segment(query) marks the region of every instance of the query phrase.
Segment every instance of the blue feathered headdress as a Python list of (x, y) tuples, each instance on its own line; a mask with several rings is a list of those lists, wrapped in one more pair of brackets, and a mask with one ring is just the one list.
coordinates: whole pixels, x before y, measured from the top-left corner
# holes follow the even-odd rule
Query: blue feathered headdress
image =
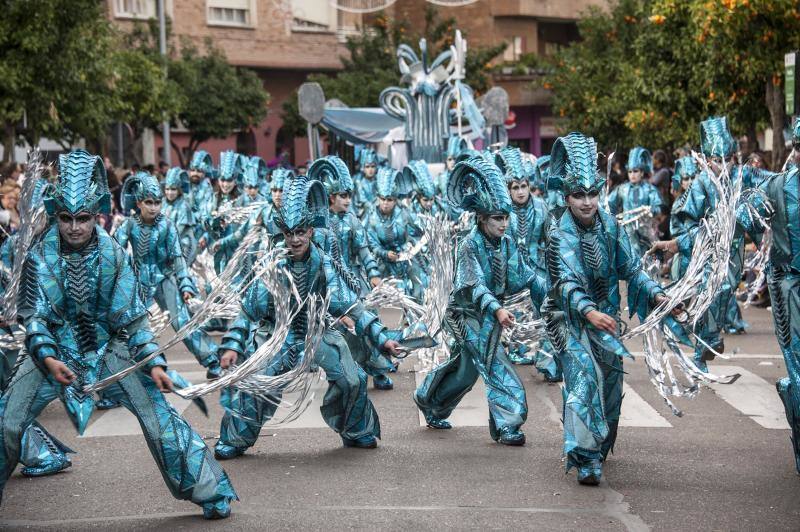
[(241, 163), (243, 167), (243, 186), (253, 188), (259, 188), (266, 177), (268, 173), (268, 168), (264, 160), (256, 156), (251, 157), (241, 156)]
[(728, 128), (726, 117), (711, 117), (700, 123), (701, 149), (702, 153), (709, 157), (719, 157), (726, 158), (732, 155), (736, 149), (736, 143)]
[(549, 172), (550, 159), (550, 155), (542, 155), (536, 159), (536, 161), (533, 170), (532, 182), (535, 187), (544, 192), (546, 190)]
[(53, 187), (49, 187), (44, 202), (46, 212), (50, 215), (54, 215), (61, 211), (67, 211), (73, 215), (85, 211), (95, 214), (111, 214), (111, 199), (108, 187), (106, 171), (101, 158), (90, 154), (81, 148), (59, 156), (59, 178), (57, 184)]
[(561, 191), (564, 197), (580, 189), (587, 191), (602, 189), (606, 179), (598, 173), (597, 166), (597, 148), (594, 139), (577, 132), (572, 132), (565, 136), (560, 137), (556, 140), (551, 152), (547, 188)]
[(152, 175), (146, 172), (141, 171), (130, 177), (124, 182), (121, 193), (122, 207), (126, 213), (137, 209), (136, 202), (142, 201), (149, 198), (160, 200), (162, 199), (162, 192), (161, 187), (157, 179)]
[(184, 193), (189, 193), (190, 189), (190, 179), (187, 171), (179, 167), (172, 167), (167, 172), (164, 181), (164, 188), (176, 188), (180, 190)]
[(792, 139), (793, 143), (800, 142), (800, 117), (795, 116), (792, 122)]
[(455, 159), (464, 151), (469, 148), (467, 140), (461, 137), (455, 136), (451, 136), (448, 140), (447, 148), (445, 154), (446, 157), (451, 157)]
[(508, 183), (514, 180), (529, 180), (529, 173), (525, 167), (525, 161), (521, 151), (515, 147), (507, 146), (495, 153), (494, 160), (496, 165), (504, 175), (506, 182)]
[(237, 153), (231, 150), (227, 150), (220, 153), (219, 174), (218, 179), (225, 181), (241, 181), (242, 173), (241, 156)]
[(435, 188), (432, 177), (430, 174), (427, 163), (423, 160), (410, 161), (403, 171), (404, 179), (408, 182), (414, 183), (414, 187), (417, 193), (423, 197), (429, 199), (435, 198)]
[(306, 176), (295, 176), (284, 185), (282, 205), (274, 221), (282, 231), (292, 231), (296, 229), (309, 227), (322, 228), (327, 227), (328, 203), (328, 197), (324, 185), (319, 181), (312, 179)]
[(459, 161), (455, 166), (448, 181), (447, 194), (448, 200), (453, 204), (465, 210), (483, 214), (502, 213), (510, 213), (512, 208), (511, 201), (504, 178), (497, 166), (480, 156), (475, 156)]
[(378, 158), (377, 153), (372, 148), (366, 148), (361, 151), (360, 155), (359, 164), (363, 171), (364, 165), (371, 164), (378, 165)]
[(211, 155), (204, 150), (199, 150), (194, 153), (189, 166), (189, 169), (203, 172), (209, 175), (214, 173), (213, 163)]
[(639, 169), (644, 173), (652, 174), (653, 170), (652, 161), (652, 157), (649, 151), (642, 147), (635, 147), (629, 151), (627, 167), (628, 171), (635, 169)]
[(271, 172), (270, 190), (283, 190), (285, 186), (290, 179), (294, 178), (295, 174), (292, 170), (284, 168), (276, 168)]
[(376, 175), (376, 193), (379, 197), (394, 198), (408, 196), (413, 190), (413, 181), (410, 175), (408, 176), (401, 172), (389, 167), (380, 167)]
[(308, 170), (308, 176), (325, 184), (328, 194), (338, 194), (354, 191), (354, 184), (349, 170), (343, 160), (336, 156), (328, 156), (316, 160), (310, 166)]
[(676, 161), (674, 173), (672, 177), (672, 185), (675, 190), (679, 190), (681, 181), (685, 177), (693, 177), (697, 174), (699, 170), (694, 160), (691, 156), (684, 156)]

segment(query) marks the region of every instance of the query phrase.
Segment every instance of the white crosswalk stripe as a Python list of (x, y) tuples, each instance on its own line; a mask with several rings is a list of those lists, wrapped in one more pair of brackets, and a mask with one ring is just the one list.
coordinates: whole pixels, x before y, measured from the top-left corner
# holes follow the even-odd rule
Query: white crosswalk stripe
[(719, 365), (708, 366), (711, 372), (717, 374), (731, 374), (738, 373), (742, 375), (733, 385), (726, 385), (712, 384), (711, 386), (723, 400), (767, 429), (789, 429), (785, 416), (782, 403), (773, 385), (749, 371), (739, 366)]
[(672, 428), (671, 424), (637, 393), (627, 383), (623, 383), (623, 391), (624, 397), (622, 403), (620, 419), (620, 426), (627, 427), (641, 427)]
[[(489, 414), (488, 405), (486, 397), (485, 387), (480, 377), (474, 386), (461, 401), (448, 419), (454, 426), (468, 426), (479, 427), (488, 426)], [(428, 372), (416, 371), (415, 376), (417, 387), (421, 384)], [(423, 414), (419, 411), (419, 420), (420, 426), (426, 426), (426, 422)]]
[[(141, 428), (135, 416), (122, 406), (99, 414), (95, 412), (95, 419), (87, 428), (81, 438), (137, 435), (141, 435)], [(191, 405), (191, 401), (183, 399), (174, 394), (166, 394), (167, 399), (180, 414)], [(180, 372), (184, 377), (192, 382), (199, 382), (205, 379), (205, 371), (201, 372)]]

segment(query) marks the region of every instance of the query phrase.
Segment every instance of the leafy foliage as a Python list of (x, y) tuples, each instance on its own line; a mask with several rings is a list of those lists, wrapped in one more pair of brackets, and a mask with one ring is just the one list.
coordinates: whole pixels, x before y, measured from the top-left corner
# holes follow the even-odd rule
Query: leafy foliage
[(780, 91), (783, 54), (800, 45), (800, 16), (796, 2), (789, 0), (725, 0), (721, 2), (702, 0), (617, 0), (606, 11), (590, 10), (578, 24), (581, 40), (555, 54), (549, 75), (544, 77), (542, 84), (554, 90), (554, 108), (565, 120), (567, 127), (593, 135), (610, 147), (639, 145), (673, 147), (687, 143), (696, 144), (699, 121), (712, 114), (728, 114), (735, 133), (751, 132), (770, 123), (778, 130), (783, 129), (781, 121), (776, 122), (766, 93), (769, 82)]

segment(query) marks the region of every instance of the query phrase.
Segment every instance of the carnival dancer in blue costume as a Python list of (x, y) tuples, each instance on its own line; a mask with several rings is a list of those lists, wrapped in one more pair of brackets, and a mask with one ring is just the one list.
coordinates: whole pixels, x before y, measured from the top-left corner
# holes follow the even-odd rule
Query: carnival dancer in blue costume
[(266, 198), (261, 193), (268, 170), (266, 164), (261, 158), (257, 157), (248, 158), (242, 155), (243, 167), (243, 185), (245, 194), (240, 197), (236, 203), (240, 206), (246, 206), (256, 202), (265, 202)]
[[(350, 210), (353, 188), (353, 183), (346, 165), (341, 159), (335, 156), (329, 156), (317, 160), (309, 167), (308, 178), (324, 182), (328, 193), (330, 211), (328, 219), (329, 239), (323, 249), (330, 255), (333, 265), (341, 264), (347, 271), (339, 272), (343, 279), (350, 281), (351, 289), (358, 295), (366, 295), (370, 286), (375, 287), (380, 281), (380, 273), (378, 265), (369, 248), (365, 229), (357, 218)], [(380, 346), (372, 345), (367, 338), (354, 335), (341, 324), (339, 328), (348, 344), (353, 358), (373, 380), (375, 388), (381, 390), (393, 390), (393, 382), (387, 374), (395, 369), (392, 364), (381, 352)]]
[[(80, 434), (84, 431), (94, 408), (93, 397), (82, 392), (82, 387), (118, 372), (159, 350), (147, 321), (146, 308), (139, 297), (134, 273), (124, 252), (96, 222), (97, 213), (110, 213), (110, 198), (102, 159), (81, 150), (59, 157), (59, 183), (44, 200), (47, 211), (56, 220), (27, 255), (17, 314), (26, 330), (25, 345), (30, 356), (20, 366), (0, 399), (0, 488), (4, 485), (18, 462), (22, 434), (49, 402), (57, 398), (61, 399)], [(205, 518), (224, 518), (230, 514), (230, 501), (237, 498), (228, 478), (201, 438), (165, 399), (162, 393), (172, 387), (163, 357), (157, 355), (142, 370), (123, 377), (105, 390), (107, 395), (118, 400), (138, 418), (149, 448), (169, 489), (176, 498), (189, 500), (202, 507)]]
[(407, 249), (422, 236), (422, 229), (417, 225), (414, 215), (406, 208), (399, 204), (398, 198), (409, 196), (413, 186), (402, 173), (388, 167), (381, 167), (377, 173), (375, 190), (377, 197), (377, 207), (370, 212), (364, 223), (371, 248), (378, 261), (381, 278), (394, 277), (401, 282), (405, 293), (421, 302), (423, 289), (423, 276), (417, 260), (401, 260), (401, 252)]
[(376, 189), (376, 176), (378, 169), (378, 158), (377, 153), (372, 149), (368, 148), (361, 151), (360, 165), (360, 169), (354, 178), (355, 189), (354, 206), (357, 215), (363, 220), (373, 208), (377, 198)]
[[(698, 339), (695, 345), (695, 364), (705, 372), (707, 360), (713, 360), (715, 353), (724, 351), (724, 343), (721, 337), (729, 307), (742, 276), (744, 260), (744, 241), (746, 229), (740, 225), (730, 248), (731, 257), (729, 265), (728, 279), (714, 302), (698, 324), (694, 332)], [(702, 220), (716, 208), (718, 197), (715, 187), (706, 171), (701, 171), (692, 182), (686, 200), (672, 210), (672, 217), (676, 220), (677, 234), (673, 234), (673, 240), (654, 243), (653, 250), (679, 254), (683, 257), (690, 257)], [(700, 123), (701, 152), (709, 158), (709, 165), (712, 171), (719, 172), (726, 168), (731, 179), (742, 179), (742, 189), (751, 188), (771, 173), (748, 166), (734, 166), (733, 161), (736, 150), (735, 141), (729, 131), (725, 117), (712, 117)], [(736, 208), (743, 212), (747, 206), (743, 204)], [(742, 322), (737, 324), (743, 329), (746, 324)]]
[(213, 186), (210, 179), (214, 173), (213, 161), (210, 154), (203, 150), (199, 150), (194, 153), (189, 166), (190, 188), (190, 201), (196, 213), (201, 213), (205, 211), (207, 205), (214, 193)]
[(534, 168), (534, 180), (538, 183), (543, 183), (543, 195), (551, 215), (557, 220), (566, 208), (566, 206), (563, 195), (561, 191), (547, 185), (555, 182), (549, 181), (550, 154), (540, 156), (536, 161)]
[[(641, 147), (635, 147), (629, 152), (628, 163), (628, 182), (621, 184), (610, 193), (608, 200), (609, 209), (612, 214), (621, 214), (643, 207), (649, 207), (652, 217), (660, 214), (663, 206), (663, 202), (658, 191), (647, 179), (652, 173), (652, 159), (649, 151)], [(633, 223), (626, 226), (634, 252), (640, 257), (650, 248), (654, 240), (652, 220), (648, 220), (639, 224)]]
[(783, 354), (788, 375), (776, 382), (776, 387), (784, 405), (787, 418), (791, 430), (796, 469), (800, 474), (800, 168), (800, 122), (795, 118), (793, 129), (794, 156), (789, 170), (765, 180), (759, 187), (766, 195), (771, 205), (772, 213), (770, 223), (772, 238), (769, 261), (766, 270), (776, 336)]
[(201, 238), (200, 247), (210, 246), (210, 250), (214, 258), (214, 265), (217, 273), (222, 272), (235, 251), (238, 244), (235, 234), (239, 225), (227, 223), (225, 219), (217, 214), (223, 207), (235, 205), (239, 197), (238, 182), (242, 178), (241, 156), (233, 151), (223, 151), (220, 156), (220, 161), (218, 181), (218, 188), (207, 203), (204, 212), (204, 220), (205, 232)]
[[(330, 257), (312, 241), (314, 230), (327, 227), (328, 200), (323, 183), (299, 175), (286, 184), (282, 207), (276, 220), (285, 239), (288, 256), (281, 265), (292, 277), (301, 300), (312, 294), (330, 297), (329, 313), (335, 317), (349, 319), (359, 336), (367, 336), (372, 343), (396, 356), (399, 344), (387, 336), (387, 331), (376, 315), (366, 310), (337, 270)], [(282, 355), (266, 369), (267, 375), (280, 375), (292, 369), (303, 356), (313, 356), (315, 364), (324, 369), (329, 385), (321, 407), (322, 415), (328, 425), (340, 435), (346, 447), (375, 448), (381, 433), (377, 413), (367, 396), (367, 375), (353, 360), (349, 349), (341, 334), (333, 329), (327, 329), (316, 353), (303, 353), (308, 317), (302, 308), (292, 321), (289, 334), (282, 348)], [(268, 403), (245, 393), (226, 389), (221, 402), (227, 410), (222, 421), (219, 440), (215, 448), (216, 456), (227, 459), (238, 456), (255, 443), (263, 424), (273, 416), (280, 397)], [(268, 335), (271, 329), (269, 323), (274, 317), (272, 297), (262, 280), (257, 280), (247, 291), (241, 304), (240, 314), (223, 338), (221, 362), (223, 367), (228, 367), (238, 359), (246, 358), (251, 352), (250, 342), (259, 327)]]
[[(180, 236), (175, 225), (162, 214), (162, 198), (161, 189), (156, 179), (148, 173), (140, 172), (126, 181), (122, 198), (126, 212), (135, 211), (134, 215), (126, 219), (113, 236), (124, 250), (130, 245), (132, 255), (132, 264), (138, 280), (142, 301), (148, 306), (154, 302), (170, 314), (172, 328), (177, 331), (192, 318), (186, 303), (199, 293), (188, 270), (180, 244)], [(197, 329), (184, 339), (184, 344), (206, 370), (208, 379), (219, 377), (220, 371), (216, 345), (206, 332)]]
[(416, 160), (410, 162), (403, 170), (406, 179), (411, 181), (414, 185), (414, 197), (412, 198), (411, 209), (415, 215), (420, 215), (435, 216), (445, 211), (437, 195), (437, 188), (429, 171), (427, 163), (423, 160)]
[(469, 145), (466, 139), (458, 136), (451, 136), (448, 140), (447, 147), (445, 154), (445, 169), (438, 175), (436, 184), (439, 191), (439, 195), (446, 198), (447, 190), (447, 184), (451, 173), (460, 155), (469, 149)]
[[(22, 439), (19, 462), (24, 466), (21, 471), (24, 476), (33, 477), (51, 475), (70, 467), (72, 463), (67, 454), (75, 452), (47, 432), (39, 423), (34, 421), (25, 431)], [(14, 234), (7, 238), (0, 247), (0, 260), (5, 268), (0, 274), (0, 292), (4, 297), (13, 270), (15, 258), (15, 245), (18, 235)], [(21, 350), (4, 348), (0, 356), (0, 393), (5, 390), (12, 378), (17, 364), (23, 362), (18, 359)], [(37, 179), (30, 207), (20, 204), (20, 217), (25, 220), (24, 210), (41, 208), (42, 194), (48, 181), (42, 179)], [(12, 335), (19, 325), (3, 322), (0, 331), (4, 334)]]
[[(504, 174), (512, 204), (512, 212), (509, 225), (508, 234), (515, 241), (518, 251), (538, 278), (537, 283), (543, 286), (549, 286), (545, 253), (551, 218), (546, 204), (542, 198), (532, 196), (528, 172), (522, 154), (518, 148), (506, 147), (497, 152), (495, 160), (500, 171)], [(524, 346), (516, 347), (509, 352), (509, 357), (514, 364), (535, 364), (538, 371), (543, 374), (548, 382), (561, 382), (561, 373), (551, 345), (546, 340), (539, 350), (530, 359), (524, 355), (528, 349)], [(541, 292), (541, 298), (533, 300), (533, 310), (537, 317), (545, 295)]]
[(621, 229), (614, 216), (597, 207), (604, 182), (596, 167), (597, 153), (594, 141), (578, 132), (556, 139), (551, 156), (550, 177), (563, 192), (567, 206), (550, 235), (547, 256), (552, 289), (544, 305), (551, 340), (558, 350), (565, 383), (563, 390), (564, 451), (567, 471), (576, 466), (578, 483), (597, 485), (602, 477), (602, 466), (616, 441), (622, 398), (622, 357), (630, 355), (617, 337), (620, 331), (620, 280), (627, 281), (628, 307), (642, 318), (654, 307), (667, 298), (659, 286), (642, 270), (639, 258), (632, 250), (627, 233)]
[[(672, 188), (679, 193), (673, 202), (670, 220), (670, 234), (674, 236), (686, 233), (688, 229), (688, 224), (685, 218), (677, 215), (683, 210), (688, 199), (692, 182), (699, 172), (699, 169), (691, 156), (684, 156), (676, 161), (674, 173), (672, 177)], [(674, 256), (671, 272), (671, 280), (676, 281), (682, 278), (689, 264), (691, 256), (691, 249), (685, 249)]]
[(179, 234), (181, 247), (187, 266), (191, 266), (197, 254), (197, 245), (196, 230), (198, 225), (188, 197), (190, 189), (189, 173), (180, 168), (174, 167), (168, 170), (163, 183), (164, 194), (163, 211), (164, 216), (173, 223)]
[(491, 437), (504, 445), (523, 445), (526, 439), (521, 427), (528, 415), (525, 390), (500, 340), (501, 329), (513, 326), (515, 317), (502, 305), (505, 298), (528, 287), (534, 295), (533, 299), (541, 299), (545, 287), (535, 285), (535, 276), (518, 251), (513, 238), (506, 234), (512, 205), (504, 179), (497, 167), (480, 156), (473, 156), (457, 163), (449, 179), (448, 200), (477, 215), (477, 223), (459, 245), (456, 254), (456, 273), (444, 324), (452, 337), (450, 359), (430, 372), (412, 397), (431, 428), (448, 429), (452, 427), (446, 420), (479, 377), (484, 380), (489, 408), (489, 424)]

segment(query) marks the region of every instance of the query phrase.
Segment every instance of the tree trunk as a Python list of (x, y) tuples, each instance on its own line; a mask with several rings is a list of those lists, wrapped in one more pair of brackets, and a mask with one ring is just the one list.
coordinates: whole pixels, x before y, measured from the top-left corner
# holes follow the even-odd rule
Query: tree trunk
[(178, 157), (179, 166), (182, 168), (187, 168), (187, 161), (185, 161), (182, 151), (178, 145), (174, 141), (170, 140), (171, 148), (177, 153)]
[(766, 103), (769, 111), (773, 133), (772, 146), (772, 163), (771, 168), (775, 171), (780, 171), (785, 160), (786, 154), (785, 142), (783, 136), (783, 131), (786, 120), (784, 96), (782, 85), (774, 85), (774, 79), (767, 80), (766, 91)]
[(16, 133), (14, 122), (5, 122), (2, 135), (2, 140), (3, 152), (2, 163), (6, 163), (12, 160), (14, 150)]

